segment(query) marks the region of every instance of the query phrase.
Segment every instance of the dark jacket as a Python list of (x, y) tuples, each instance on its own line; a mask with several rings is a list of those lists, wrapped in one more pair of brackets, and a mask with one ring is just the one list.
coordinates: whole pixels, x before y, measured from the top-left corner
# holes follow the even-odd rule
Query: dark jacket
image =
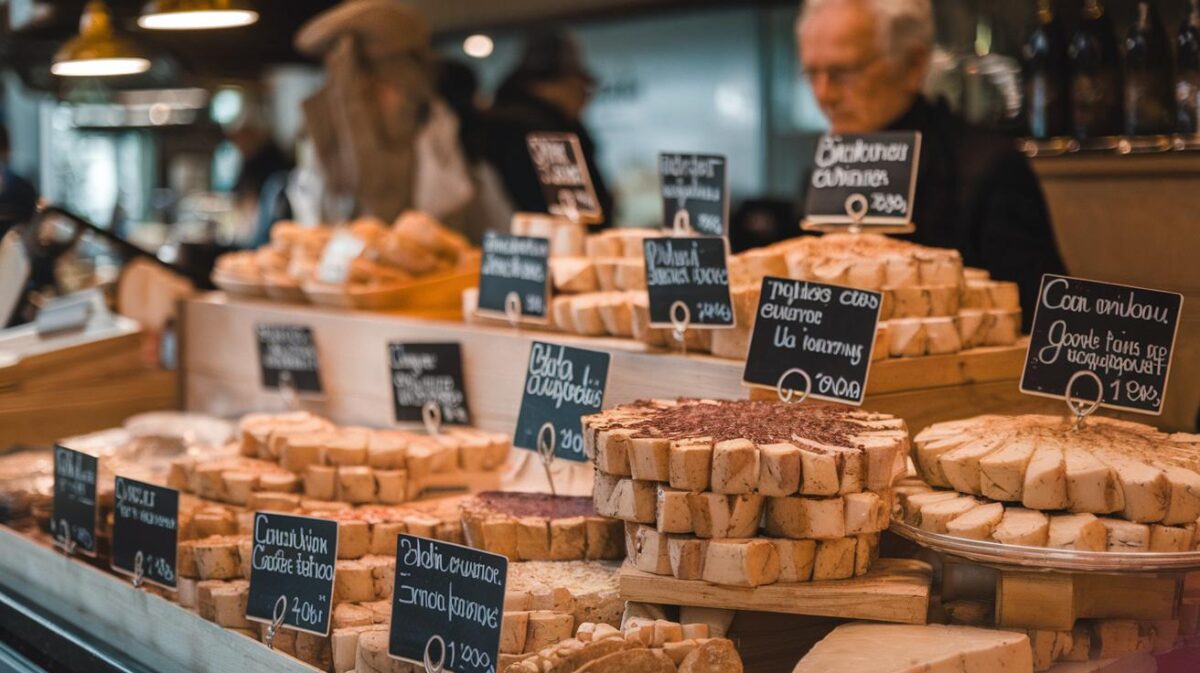
[(571, 120), (555, 107), (531, 94), (518, 82), (508, 82), (499, 89), (486, 119), (487, 128), (485, 156), (502, 178), (506, 189), (517, 211), (548, 212), (548, 207), (525, 138), (532, 132), (554, 132), (573, 133), (578, 136), (599, 203), (604, 212), (604, 222), (594, 228), (608, 227), (612, 220), (613, 199), (595, 161), (595, 146), (585, 127), (579, 122)]
[(1019, 283), (1025, 330), (1031, 322), (1042, 274), (1065, 273), (1040, 185), (1026, 157), (1017, 150), (1013, 139), (973, 128), (941, 101), (931, 103), (919, 97), (910, 110), (890, 126), (889, 130), (920, 130), (922, 140), (914, 209), (915, 233), (901, 237), (921, 244), (959, 250), (966, 265), (988, 270), (995, 279)]

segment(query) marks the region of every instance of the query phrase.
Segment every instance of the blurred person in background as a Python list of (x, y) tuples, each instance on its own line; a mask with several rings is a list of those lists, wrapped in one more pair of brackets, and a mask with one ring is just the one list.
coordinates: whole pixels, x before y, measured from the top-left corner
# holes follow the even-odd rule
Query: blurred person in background
[(10, 138), (6, 127), (0, 125), (0, 240), (14, 225), (30, 221), (36, 211), (38, 196), (37, 191), (30, 182), (13, 171), (10, 164), (11, 152)]
[(598, 227), (608, 226), (613, 215), (613, 200), (595, 161), (596, 147), (582, 120), (583, 113), (594, 92), (596, 79), (586, 67), (578, 44), (571, 36), (561, 33), (538, 33), (527, 39), (518, 63), (496, 92), (488, 118), (487, 157), (498, 171), (517, 210), (532, 212), (549, 212), (526, 141), (528, 134), (538, 132), (556, 132), (573, 133), (578, 136), (605, 220)]
[(253, 230), (248, 237), (250, 247), (257, 247), (266, 243), (271, 219), (264, 221), (263, 212), (270, 210), (277, 190), (267, 187), (284, 179), (294, 164), (276, 143), (269, 130), (265, 117), (257, 107), (248, 105), (241, 115), (225, 129), (226, 136), (237, 150), (241, 158), (240, 172), (232, 190), (235, 210), (242, 214), (242, 220), (251, 223)]
[(913, 221), (917, 230), (907, 237), (920, 244), (959, 249), (966, 265), (987, 269), (996, 278), (1019, 283), (1027, 330), (1043, 273), (1064, 273), (1043, 193), (1028, 161), (1011, 139), (972, 128), (942, 101), (930, 102), (921, 93), (929, 69), (934, 40), (934, 23), (930, 0), (808, 0), (803, 3), (796, 27), (800, 63), (833, 133), (857, 134), (888, 130), (919, 131), (922, 135)]
[[(302, 176), (291, 181), (287, 194), (300, 220), (315, 218), (333, 224), (358, 216), (373, 216), (390, 222), (405, 210), (419, 209), (455, 228), (469, 229), (462, 221), (475, 192), (459, 137), (459, 119), (437, 94), (435, 61), (431, 45), (431, 29), (425, 18), (414, 8), (394, 0), (347, 0), (309, 21), (295, 37), (300, 52), (323, 58), (327, 83), (304, 103), (306, 130), (312, 148), (300, 151)], [(316, 166), (305, 166), (306, 161), (315, 159)]]
[(478, 77), (468, 64), (453, 59), (443, 59), (438, 64), (437, 92), (458, 117), (459, 127), (458, 137), (477, 195), (466, 214), (464, 226), (460, 231), (477, 245), (481, 243), (483, 232), (490, 230), (504, 231), (508, 229), (514, 209), (498, 173), (486, 159), (487, 136), (483, 111), (479, 101)]

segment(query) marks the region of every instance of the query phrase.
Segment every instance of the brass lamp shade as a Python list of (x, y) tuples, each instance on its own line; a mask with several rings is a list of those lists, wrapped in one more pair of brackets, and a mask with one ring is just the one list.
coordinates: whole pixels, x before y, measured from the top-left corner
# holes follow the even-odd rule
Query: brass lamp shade
[(55, 55), (51, 68), (53, 74), (64, 77), (89, 77), (131, 75), (146, 72), (152, 64), (133, 43), (117, 34), (112, 25), (111, 17), (105, 4), (100, 0), (91, 0), (84, 9), (81, 20), (80, 34), (66, 43)]
[(258, 21), (259, 15), (246, 0), (152, 0), (144, 8), (138, 22), (141, 28), (151, 30), (201, 30), (239, 27), (249, 25)]

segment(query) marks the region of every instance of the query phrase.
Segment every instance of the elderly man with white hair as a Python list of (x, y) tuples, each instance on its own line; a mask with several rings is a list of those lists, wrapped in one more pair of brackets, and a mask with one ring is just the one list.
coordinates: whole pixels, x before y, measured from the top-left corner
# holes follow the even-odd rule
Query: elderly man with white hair
[(1042, 273), (1064, 273), (1038, 179), (1011, 139), (973, 129), (941, 101), (931, 102), (920, 93), (929, 69), (935, 30), (930, 0), (804, 0), (796, 27), (800, 62), (814, 94), (834, 133), (866, 133), (884, 130), (920, 131), (923, 139), (914, 209), (915, 232), (910, 238), (921, 244), (959, 249), (967, 265), (986, 268), (995, 278), (1019, 282), (1028, 327)]

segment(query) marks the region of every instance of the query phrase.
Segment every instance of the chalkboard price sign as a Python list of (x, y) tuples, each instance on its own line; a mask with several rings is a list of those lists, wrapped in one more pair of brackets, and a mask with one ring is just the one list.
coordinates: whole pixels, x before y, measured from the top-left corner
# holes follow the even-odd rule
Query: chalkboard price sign
[(1020, 390), (1027, 393), (1066, 399), (1068, 395), (1085, 403), (1100, 399), (1100, 405), (1109, 408), (1156, 415), (1162, 412), (1183, 298), (1181, 294), (1047, 274), (1042, 278)]
[(913, 132), (886, 132), (861, 135), (843, 135), (825, 134), (819, 139), (806, 200), (806, 225), (844, 224), (908, 226), (912, 221), (916, 182), (920, 154), (921, 134)]
[(281, 382), (289, 378), (292, 386), (299, 392), (320, 393), (322, 389), (317, 350), (311, 329), (306, 326), (260, 324), (255, 327), (258, 341), (262, 385), (266, 388), (281, 388)]
[(449, 425), (469, 425), (470, 417), (465, 392), (461, 348), (459, 343), (389, 343), (388, 348), (389, 362), (391, 370), (395, 419), (400, 422), (417, 422), (423, 420), (422, 411), (427, 402), (436, 402), (441, 412), (441, 423)]
[(56, 539), (67, 538), (76, 552), (93, 557), (97, 555), (96, 527), (97, 523), (97, 490), (98, 458), (57, 444), (54, 449), (54, 476), (52, 532)]
[(603, 212), (595, 191), (582, 148), (577, 135), (570, 133), (535, 133), (527, 135), (527, 143), (550, 213), (585, 223), (603, 221)]
[(115, 500), (112, 539), (112, 566), (114, 570), (136, 576), (139, 564), (145, 581), (170, 589), (175, 589), (177, 584), (178, 507), (179, 495), (175, 490), (117, 476), (114, 485)]
[(484, 237), (477, 311), (481, 314), (512, 318), (511, 311), (516, 310), (516, 317), (536, 322), (546, 322), (548, 318), (549, 280), (548, 272), (549, 240), (544, 238), (517, 236), (487, 232)]
[(664, 224), (668, 229), (672, 228), (680, 212), (685, 213), (689, 227), (697, 233), (709, 236), (724, 236), (727, 230), (728, 214), (728, 193), (725, 157), (716, 155), (661, 153), (659, 157), (659, 170), (664, 213)]
[(672, 327), (683, 323), (689, 328), (726, 328), (734, 326), (735, 320), (730, 294), (726, 252), (727, 244), (725, 239), (720, 237), (656, 237), (643, 240), (651, 325), (657, 327)]
[(254, 517), (250, 588), (246, 618), (268, 624), (281, 617), (283, 624), (298, 630), (328, 636), (333, 605), (333, 589), (339, 525), (334, 521), (301, 516), (262, 512), (255, 512)]
[(745, 384), (775, 388), (782, 384), (788, 390), (808, 391), (811, 397), (856, 405), (862, 405), (882, 302), (882, 293), (817, 283), (766, 276), (763, 281), (743, 379)]
[(538, 451), (538, 442), (543, 426), (549, 423), (553, 428), (555, 456), (575, 462), (586, 462), (581, 431), (581, 417), (601, 411), (606, 386), (610, 354), (606, 353), (533, 341), (513, 443), (515, 447)]
[(499, 668), (498, 660), (508, 561), (506, 557), (459, 545), (405, 534), (398, 535), (391, 624), (389, 636), (389, 654), (395, 658), (420, 664), (428, 657), (432, 664), (442, 663), (441, 670), (456, 673), (495, 673)]

